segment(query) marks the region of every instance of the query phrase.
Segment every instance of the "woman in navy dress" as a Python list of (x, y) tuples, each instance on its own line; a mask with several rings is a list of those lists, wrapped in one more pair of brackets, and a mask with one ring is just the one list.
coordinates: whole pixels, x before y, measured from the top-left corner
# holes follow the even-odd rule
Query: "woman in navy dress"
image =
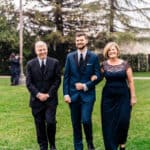
[[(102, 128), (103, 136), (104, 140), (105, 150), (117, 150), (119, 146), (121, 150), (125, 150), (125, 145), (127, 138), (130, 120), (131, 109), (134, 104), (136, 103), (136, 99), (133, 79), (132, 70), (128, 63), (128, 62), (118, 58), (120, 52), (119, 47), (115, 42), (110, 42), (105, 46), (104, 51), (104, 56), (107, 60), (102, 63), (101, 71), (102, 71), (104, 76), (106, 80), (106, 82), (102, 92), (101, 112), (102, 124)], [(94, 75), (93, 77), (92, 81), (93, 79), (94, 81)]]
[(101, 112), (102, 122), (102, 128), (104, 140), (105, 149), (108, 150), (117, 150), (118, 146), (120, 147), (120, 150), (125, 150), (125, 145), (127, 138), (130, 120), (131, 108), (136, 102), (134, 83), (133, 79), (132, 70), (128, 63), (128, 62), (118, 58), (120, 50), (119, 51), (119, 46), (114, 42), (110, 42), (105, 46), (104, 51), (104, 57), (108, 59), (104, 63), (103, 61), (102, 67), (101, 69), (106, 80), (105, 86), (104, 86), (102, 94)]

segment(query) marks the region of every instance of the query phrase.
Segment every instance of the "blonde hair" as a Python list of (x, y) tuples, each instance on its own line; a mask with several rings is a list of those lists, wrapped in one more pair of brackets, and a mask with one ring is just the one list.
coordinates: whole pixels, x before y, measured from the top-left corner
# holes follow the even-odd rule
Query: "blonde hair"
[(103, 54), (105, 58), (110, 58), (108, 56), (108, 52), (113, 45), (117, 50), (118, 52), (118, 57), (120, 53), (120, 50), (119, 45), (115, 42), (109, 42), (109, 44), (108, 42), (104, 48), (103, 53)]

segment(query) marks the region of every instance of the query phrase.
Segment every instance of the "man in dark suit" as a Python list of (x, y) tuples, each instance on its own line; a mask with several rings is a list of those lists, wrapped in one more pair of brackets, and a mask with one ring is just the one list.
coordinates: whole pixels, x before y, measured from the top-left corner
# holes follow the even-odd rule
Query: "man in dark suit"
[(18, 85), (19, 83), (20, 69), (20, 60), (19, 55), (15, 55), (13, 52), (10, 56), (9, 60), (10, 64), (11, 79), (11, 85)]
[(32, 109), (32, 114), (34, 118), (36, 128), (37, 138), (38, 143), (40, 147), (40, 150), (48, 150), (48, 141), (50, 144), (50, 149), (52, 150), (56, 150), (55, 142), (56, 124), (56, 110), (58, 102), (57, 91), (59, 87), (61, 81), (61, 77), (60, 68), (58, 60), (55, 59), (47, 56), (48, 52), (48, 49), (46, 43), (42, 41), (38, 41), (35, 45), (35, 52), (37, 56), (38, 57), (31, 60), (27, 63), (27, 71), (26, 84), (28, 89), (30, 93), (30, 105)]
[[(91, 119), (95, 97), (95, 85), (99, 82), (101, 78), (100, 71), (100, 67), (98, 57), (87, 49), (87, 45), (88, 41), (87, 37), (85, 33), (78, 33), (77, 32), (75, 41), (76, 43), (77, 51), (70, 53), (67, 57), (65, 66), (64, 79), (63, 87), (64, 97), (64, 101), (69, 104), (71, 113), (72, 124), (73, 128), (74, 142), (74, 149), (77, 150), (83, 150), (82, 135), (82, 126), (83, 124), (84, 131), (86, 138), (88, 150), (94, 150), (92, 131), (92, 119)], [(96, 75), (97, 79), (93, 81), (91, 79), (92, 75)]]

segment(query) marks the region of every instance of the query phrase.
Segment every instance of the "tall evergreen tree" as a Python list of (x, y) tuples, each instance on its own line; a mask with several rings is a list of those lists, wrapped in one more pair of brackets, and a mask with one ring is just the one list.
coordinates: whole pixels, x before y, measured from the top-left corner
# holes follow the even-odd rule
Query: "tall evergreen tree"
[(3, 74), (4, 72), (8, 74), (9, 72), (8, 64), (8, 60), (10, 53), (14, 52), (18, 53), (18, 34), (16, 29), (17, 27), (16, 19), (15, 14), (12, 13), (14, 9), (12, 3), (10, 1), (6, 0), (7, 1), (0, 1), (0, 55), (0, 74)]

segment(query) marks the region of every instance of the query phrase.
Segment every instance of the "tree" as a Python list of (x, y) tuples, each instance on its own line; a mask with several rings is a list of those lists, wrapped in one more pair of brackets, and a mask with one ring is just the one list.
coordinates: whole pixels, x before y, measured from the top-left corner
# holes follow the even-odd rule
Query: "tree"
[[(16, 21), (15, 14), (11, 13), (13, 12), (13, 7), (12, 3), (8, 0), (4, 1), (0, 0), (0, 54), (1, 52), (0, 59), (0, 73), (4, 72), (2, 71), (4, 70), (8, 70), (8, 60), (9, 56), (11, 52), (16, 51), (17, 53), (18, 47), (18, 40), (17, 33), (16, 29), (17, 25), (15, 21)], [(7, 72), (8, 73), (10, 71), (7, 71)]]
[[(106, 31), (106, 32), (127, 31), (132, 32), (145, 31), (145, 30), (149, 31), (150, 29), (150, 5), (150, 1), (146, 0), (136, 0), (132, 1), (128, 0), (104, 0), (102, 1), (97, 0), (93, 1), (84, 5), (89, 11), (90, 9), (89, 13), (92, 17), (91, 21), (93, 21), (94, 18), (96, 18), (97, 22), (95, 28), (96, 31), (98, 26), (100, 32)], [(91, 25), (90, 28), (92, 27)]]
[(124, 0), (118, 1), (120, 0), (109, 0), (109, 6), (110, 4), (108, 11), (107, 16), (109, 16), (109, 30), (110, 32), (119, 31), (126, 31), (137, 32), (141, 30), (150, 30), (150, 26), (148, 27), (143, 26), (142, 22), (144, 21), (145, 23), (147, 22), (148, 24), (150, 20), (149, 16), (150, 10), (150, 1), (141, 0), (137, 0), (133, 1), (128, 0), (122, 1)]
[[(97, 27), (99, 28), (98, 32), (99, 33), (95, 35), (96, 38), (93, 45), (97, 45), (99, 47), (103, 47), (108, 40), (113, 40), (122, 41), (121, 38), (128, 37), (129, 37), (126, 41), (131, 37), (132, 39), (132, 35), (134, 40), (135, 36), (130, 34), (130, 32), (135, 33), (140, 33), (146, 31), (150, 31), (150, 21), (149, 17), (150, 11), (150, 1), (142, 0), (137, 0), (133, 1), (127, 0), (107, 0), (101, 1), (95, 0), (95, 1), (86, 5), (88, 9), (89, 9), (94, 12), (93, 17), (97, 14), (99, 14), (100, 15), (96, 18), (103, 24), (99, 24), (97, 20)], [(96, 26), (94, 30), (96, 31), (97, 30)], [(121, 32), (121, 34), (120, 34), (116, 32)]]

